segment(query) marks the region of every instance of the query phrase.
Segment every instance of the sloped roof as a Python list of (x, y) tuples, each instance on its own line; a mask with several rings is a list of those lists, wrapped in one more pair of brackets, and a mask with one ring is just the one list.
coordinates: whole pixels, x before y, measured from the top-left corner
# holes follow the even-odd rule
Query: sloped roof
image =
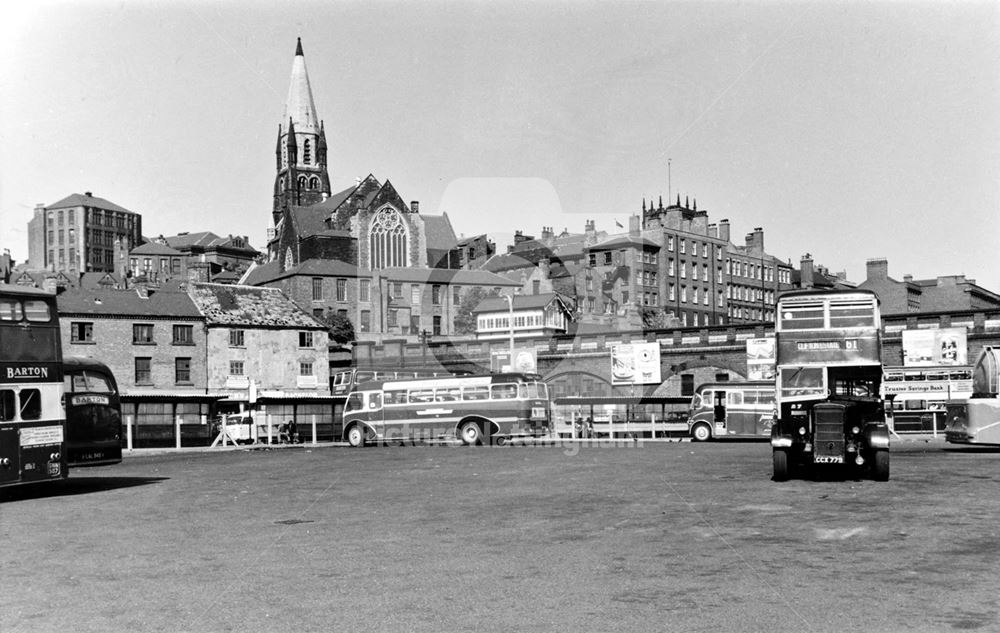
[(94, 208), (131, 213), (133, 212), (105, 199), (90, 195), (74, 193), (61, 200), (46, 207), (46, 209), (54, 209), (76, 207), (84, 206)]
[(452, 226), (446, 213), (441, 215), (421, 215), (424, 221), (427, 250), (446, 251), (453, 249), (458, 243)]
[(411, 268), (387, 268), (379, 271), (381, 275), (390, 281), (417, 283), (432, 283), (458, 285), (480, 285), (492, 287), (498, 286), (505, 287), (519, 287), (520, 284), (488, 271), (480, 270), (450, 269), (429, 268), (425, 269)]
[(129, 255), (148, 255), (183, 256), (186, 254), (167, 245), (154, 242), (148, 242), (129, 251)]
[(245, 272), (242, 280), (244, 285), (256, 286), (272, 280), (276, 278), (281, 274), (280, 264), (277, 260), (273, 260), (261, 265), (252, 263), (249, 269)]
[(461, 238), (456, 241), (456, 246), (465, 246), (475, 241), (483, 239), (484, 240), (488, 238), (488, 234), (483, 233), (485, 234), (481, 234), (469, 237), (465, 237)]
[(204, 232), (187, 233), (183, 233), (164, 238), (169, 246), (179, 249), (195, 246), (206, 247), (217, 243), (221, 238), (212, 232), (202, 231)]
[(318, 205), (306, 206), (308, 207), (296, 206), (291, 206), (288, 213), (295, 233), (300, 239), (321, 233), (327, 229), (326, 220), (329, 215), (329, 211)]
[(188, 285), (188, 294), (199, 311), (210, 325), (234, 325), (264, 327), (282, 327), (312, 329), (326, 329), (318, 321), (302, 310), (279, 290), (274, 288), (207, 283), (197, 283)]
[(69, 289), (58, 295), (57, 303), (60, 314), (71, 314), (101, 316), (150, 317), (167, 318), (200, 318), (201, 315), (188, 295), (174, 286), (167, 289), (162, 289), (151, 292), (147, 298), (143, 299), (135, 288), (126, 290), (98, 288), (79, 288)]
[(121, 283), (121, 278), (116, 274), (108, 272), (86, 272), (81, 275), (78, 286), (85, 289), (92, 289), (104, 287), (104, 284), (112, 286), (115, 286)]
[(639, 236), (619, 235), (589, 247), (590, 250), (606, 250), (629, 247), (650, 248), (659, 248), (659, 245), (649, 239)]
[[(513, 310), (541, 309), (554, 302), (558, 302), (564, 310), (569, 311), (567, 302), (557, 293), (545, 293), (536, 295), (513, 295)], [(472, 310), (473, 313), (502, 311), (511, 309), (506, 299), (502, 297), (488, 297)]]

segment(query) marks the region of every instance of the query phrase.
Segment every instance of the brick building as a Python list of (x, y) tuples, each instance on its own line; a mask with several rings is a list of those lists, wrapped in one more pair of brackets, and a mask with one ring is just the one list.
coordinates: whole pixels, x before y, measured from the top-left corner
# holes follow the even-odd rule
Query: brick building
[(949, 275), (928, 279), (915, 280), (911, 275), (905, 275), (901, 281), (889, 277), (887, 260), (883, 258), (868, 259), (866, 266), (866, 279), (857, 287), (874, 291), (880, 299), (882, 313), (887, 314), (925, 312), (937, 312), (953, 310), (987, 309), (1000, 306), (1000, 295), (977, 285), (973, 279), (966, 279), (964, 275)]

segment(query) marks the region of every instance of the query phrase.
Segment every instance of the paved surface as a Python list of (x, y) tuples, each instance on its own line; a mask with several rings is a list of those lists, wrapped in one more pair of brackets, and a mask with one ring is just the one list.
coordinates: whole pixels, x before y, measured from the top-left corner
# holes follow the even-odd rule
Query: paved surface
[(893, 443), (892, 478), (887, 484), (836, 478), (772, 483), (768, 443), (632, 443), (490, 448), (430, 447), (343, 448), (317, 447), (131, 455), (119, 466), (75, 471), (63, 485), (0, 492), (0, 530), (4, 545), (0, 578), (0, 631), (785, 631), (1000, 631), (996, 584), (1000, 576), (1000, 452), (911, 438)]

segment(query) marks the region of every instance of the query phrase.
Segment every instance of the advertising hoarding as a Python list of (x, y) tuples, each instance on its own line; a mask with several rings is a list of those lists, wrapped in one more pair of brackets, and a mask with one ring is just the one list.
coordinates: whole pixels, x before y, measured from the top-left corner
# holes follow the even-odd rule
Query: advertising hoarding
[(904, 366), (910, 367), (944, 365), (968, 365), (967, 348), (967, 331), (963, 326), (953, 328), (939, 328), (902, 331), (903, 353)]
[(747, 380), (752, 381), (773, 380), (775, 376), (775, 338), (753, 338), (746, 341), (747, 357)]
[(612, 376), (612, 385), (657, 384), (661, 382), (659, 343), (627, 344), (620, 344), (611, 346)]

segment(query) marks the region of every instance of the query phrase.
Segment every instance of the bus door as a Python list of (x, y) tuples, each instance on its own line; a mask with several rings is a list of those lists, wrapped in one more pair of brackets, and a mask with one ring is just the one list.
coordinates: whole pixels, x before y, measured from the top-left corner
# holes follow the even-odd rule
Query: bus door
[(11, 483), (19, 480), (21, 471), (18, 427), (8, 422), (0, 422), (0, 484)]
[(731, 435), (752, 435), (755, 430), (755, 425), (756, 421), (753, 417), (752, 412), (748, 410), (744, 403), (744, 392), (741, 390), (730, 390), (727, 395), (726, 404), (727, 414), (726, 419), (727, 429), (727, 433)]
[(719, 389), (715, 389), (713, 393), (713, 421), (715, 429), (715, 434), (721, 435), (727, 432), (727, 395), (729, 392)]

